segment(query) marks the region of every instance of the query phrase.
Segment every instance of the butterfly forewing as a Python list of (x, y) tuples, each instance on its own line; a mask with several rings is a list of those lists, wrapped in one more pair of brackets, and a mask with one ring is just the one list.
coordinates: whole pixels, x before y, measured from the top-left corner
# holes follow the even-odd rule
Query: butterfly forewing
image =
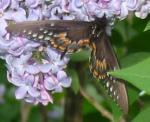
[(77, 21), (61, 20), (47, 20), (43, 21), (31, 21), (18, 23), (9, 25), (7, 28), (7, 31), (11, 33), (11, 34), (15, 36), (19, 36), (23, 37), (36, 41), (44, 42), (50, 44), (51, 46), (52, 47), (57, 49), (62, 52), (71, 53), (72, 53), (80, 49), (85, 46), (88, 46), (89, 44), (89, 37), (92, 30), (92, 22), (83, 22)]
[(90, 69), (92, 73), (95, 77), (100, 79), (103, 80), (105, 86), (108, 92), (112, 97), (118, 104), (123, 110), (126, 114), (128, 111), (128, 100), (125, 85), (123, 80), (113, 77), (107, 74), (107, 72), (112, 70), (120, 68), (119, 67), (118, 62), (116, 57), (111, 46), (108, 36), (104, 33), (106, 32), (102, 32), (99, 37), (100, 38), (92, 38), (94, 39), (91, 44), (92, 50), (90, 62)]

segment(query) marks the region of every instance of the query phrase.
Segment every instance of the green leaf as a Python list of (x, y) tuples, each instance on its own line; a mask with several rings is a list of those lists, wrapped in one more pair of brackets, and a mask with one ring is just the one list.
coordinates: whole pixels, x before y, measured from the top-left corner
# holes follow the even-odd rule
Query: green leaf
[(126, 80), (138, 88), (142, 90), (145, 90), (149, 95), (150, 93), (150, 58), (147, 59), (130, 67), (122, 69), (123, 70), (119, 70), (112, 72), (110, 72), (110, 74), (119, 78)]
[(15, 119), (13, 118), (17, 118), (15, 117), (19, 118), (18, 114), (20, 110), (19, 107), (20, 107), (19, 104), (15, 103), (9, 103), (7, 100), (4, 104), (0, 104), (0, 109), (1, 107), (0, 111), (0, 115), (1, 119), (5, 122), (11, 122), (11, 121)]
[(134, 53), (130, 54), (127, 56), (121, 59), (120, 64), (121, 62), (121, 67), (123, 68), (131, 66), (140, 62), (150, 57), (150, 53), (146, 52), (137, 52), (139, 53)]
[(71, 57), (71, 61), (75, 62), (79, 62), (88, 60), (90, 55), (90, 51), (88, 50), (83, 50), (83, 51), (75, 53), (70, 56)]
[(99, 93), (97, 92), (96, 88), (92, 85), (88, 85), (90, 84), (86, 85), (86, 90), (87, 94), (88, 94), (93, 97), (96, 101), (101, 102), (103, 99)]
[(41, 115), (38, 107), (33, 107), (31, 111), (30, 112), (29, 118), (28, 122), (41, 122)]
[(150, 31), (147, 31), (143, 33), (140, 33), (136, 36), (135, 36), (126, 42), (126, 44), (125, 44), (127, 48), (127, 52), (129, 53), (138, 52), (142, 52), (140, 51), (145, 52), (150, 52), (150, 48), (149, 47), (150, 43), (149, 39), (150, 35)]
[(71, 87), (75, 93), (78, 93), (80, 86), (79, 79), (78, 75), (76, 71), (72, 69), (69, 69), (68, 72), (70, 76), (72, 79), (72, 83)]
[(149, 122), (150, 120), (150, 106), (147, 107), (136, 116), (132, 122)]
[(150, 30), (150, 21), (149, 21), (146, 26), (144, 30), (145, 31), (146, 31)]
[(113, 115), (113, 118), (114, 122), (119, 122), (123, 113), (121, 110), (113, 100), (110, 104), (111, 104), (112, 111)]
[(93, 106), (93, 105), (89, 103), (85, 98), (83, 101), (83, 114), (84, 116), (92, 113), (97, 112), (97, 111)]
[(139, 90), (137, 90), (137, 89), (130, 86), (128, 87), (127, 88), (128, 93), (129, 105), (132, 105), (139, 97)]
[(0, 72), (1, 76), (0, 79), (0, 83), (5, 83), (6, 84), (8, 80), (7, 79), (7, 75), (6, 70), (7, 72), (6, 68), (5, 64), (4, 66), (5, 63), (6, 62), (0, 59)]

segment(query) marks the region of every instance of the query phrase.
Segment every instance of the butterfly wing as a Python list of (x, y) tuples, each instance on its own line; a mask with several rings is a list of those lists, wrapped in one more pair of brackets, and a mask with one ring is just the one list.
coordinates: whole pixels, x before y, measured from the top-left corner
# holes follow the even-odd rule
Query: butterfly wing
[(72, 21), (66, 20), (47, 20), (43, 21), (31, 21), (18, 23), (14, 24), (10, 24), (7, 28), (7, 31), (11, 33), (11, 34), (15, 36), (19, 36), (27, 38), (31, 40), (38, 41), (43, 43), (47, 43), (51, 45), (51, 47), (55, 48), (62, 52), (71, 53), (75, 52), (76, 51), (89, 44), (89, 36), (91, 32), (92, 24), (91, 22)]
[(90, 62), (90, 69), (92, 73), (95, 77), (100, 79), (104, 81), (106, 88), (108, 91), (108, 92), (117, 103), (123, 110), (126, 114), (128, 111), (128, 101), (127, 94), (124, 82), (123, 80), (113, 77), (107, 74), (107, 72), (115, 69), (119, 69), (119, 67), (117, 59), (111, 46), (109, 38), (105, 33), (106, 32), (102, 32), (99, 37), (98, 39), (93, 40), (93, 42), (91, 44), (92, 50)]

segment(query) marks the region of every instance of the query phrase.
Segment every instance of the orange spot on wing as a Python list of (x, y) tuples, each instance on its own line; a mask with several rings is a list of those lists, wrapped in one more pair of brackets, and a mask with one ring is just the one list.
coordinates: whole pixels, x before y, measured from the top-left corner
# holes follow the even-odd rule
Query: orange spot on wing
[(78, 44), (81, 46), (85, 46), (89, 45), (89, 41), (90, 43), (89, 39), (81, 39), (83, 40), (79, 40)]

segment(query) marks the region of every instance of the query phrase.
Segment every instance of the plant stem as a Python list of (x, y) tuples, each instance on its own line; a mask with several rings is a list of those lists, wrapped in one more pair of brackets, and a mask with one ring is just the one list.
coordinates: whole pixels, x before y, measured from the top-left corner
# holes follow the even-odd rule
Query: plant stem
[[(65, 103), (64, 122), (83, 122), (82, 108), (83, 102), (83, 97), (79, 91), (76, 95), (74, 92), (70, 87), (67, 91)], [(77, 72), (79, 77), (80, 83), (81, 85), (81, 81), (84, 82), (83, 78), (82, 80), (83, 76), (84, 78), (83, 73), (83, 65), (81, 63), (77, 63), (75, 67), (75, 68)], [(81, 73), (82, 71), (82, 74), (79, 73)], [(80, 77), (82, 76), (82, 78)]]
[(41, 118), (41, 122), (48, 122), (47, 109), (46, 107), (40, 104), (40, 108)]
[(76, 94), (73, 94), (75, 93), (71, 90), (73, 89), (68, 89), (67, 92), (66, 99), (65, 103), (64, 122), (83, 122), (82, 115), (82, 101), (83, 99), (80, 93)]
[(24, 102), (22, 102), (21, 105), (21, 122), (27, 122), (28, 120), (31, 109), (31, 106), (28, 104)]
[(84, 89), (80, 87), (80, 91), (81, 93), (84, 97), (85, 98), (92, 104), (90, 105), (93, 105), (101, 114), (102, 115), (107, 118), (111, 121), (113, 121), (113, 117), (111, 113), (108, 111), (96, 101), (93, 97), (86, 93), (86, 91), (82, 90)]

